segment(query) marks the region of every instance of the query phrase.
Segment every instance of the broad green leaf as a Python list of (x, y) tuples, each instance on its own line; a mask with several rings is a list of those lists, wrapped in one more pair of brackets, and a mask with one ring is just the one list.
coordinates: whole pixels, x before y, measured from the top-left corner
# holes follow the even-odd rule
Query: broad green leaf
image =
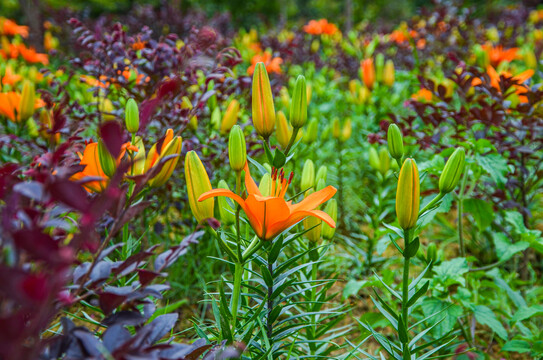
[(434, 320), (430, 319), (428, 325), (432, 325), (435, 321), (443, 319), (441, 323), (435, 327), (432, 332), (435, 338), (444, 336), (453, 329), (459, 316), (462, 315), (462, 308), (449, 302), (441, 300), (437, 298), (426, 298), (420, 305), (425, 316), (429, 316), (433, 314), (439, 313), (438, 317)]
[(535, 306), (527, 307), (523, 307), (518, 310), (514, 315), (511, 320), (514, 322), (518, 321), (522, 321), (536, 316), (542, 316), (543, 314), (543, 305), (533, 305)]
[(503, 185), (507, 182), (506, 174), (508, 174), (510, 170), (507, 164), (507, 160), (500, 155), (496, 154), (481, 155), (477, 154), (476, 157), (476, 163), (480, 165), (490, 176), (499, 187), (503, 189)]
[(446, 287), (455, 284), (460, 284), (465, 287), (465, 280), (463, 274), (467, 273), (469, 269), (466, 258), (456, 258), (449, 261), (445, 261), (441, 264), (439, 266), (435, 266), (433, 269), (436, 275), (434, 279), (442, 283)]
[(516, 254), (523, 251), (531, 245), (525, 241), (521, 241), (514, 243), (511, 242), (509, 238), (505, 234), (501, 233), (495, 233), (493, 236), (494, 243), (499, 260), (503, 262), (508, 260)]
[(506, 351), (513, 352), (521, 353), (530, 352), (532, 348), (532, 344), (526, 341), (520, 340), (513, 340), (509, 341), (503, 346), (502, 351)]
[(495, 216), (493, 210), (492, 205), (485, 201), (477, 198), (473, 198), (464, 200), (463, 204), (465, 210), (471, 214), (475, 220), (478, 227), (481, 232), (488, 227), (492, 222)]
[(351, 296), (357, 295), (360, 290), (361, 289), (369, 282), (365, 280), (356, 280), (352, 279), (348, 281), (343, 290), (342, 296), (344, 300), (345, 299), (349, 298)]
[(486, 306), (482, 305), (476, 305), (474, 308), (474, 314), (477, 321), (478, 322), (483, 325), (486, 325), (494, 331), (498, 336), (504, 340), (507, 340), (507, 332), (500, 321), (496, 317), (492, 310)]

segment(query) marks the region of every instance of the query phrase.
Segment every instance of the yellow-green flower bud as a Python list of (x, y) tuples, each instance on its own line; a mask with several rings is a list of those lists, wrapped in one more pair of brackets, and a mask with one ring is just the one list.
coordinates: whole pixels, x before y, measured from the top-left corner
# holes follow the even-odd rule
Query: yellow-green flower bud
[(29, 135), (34, 138), (37, 137), (38, 137), (39, 133), (37, 124), (36, 123), (32, 117), (31, 117), (27, 119), (26, 123), (26, 127)]
[(246, 145), (245, 139), (243, 131), (239, 125), (234, 125), (230, 131), (228, 147), (229, 153), (230, 166), (234, 171), (238, 172), (243, 170), (245, 166), (247, 160)]
[(266, 139), (273, 133), (275, 125), (275, 111), (271, 88), (269, 78), (264, 63), (260, 62), (256, 64), (253, 76), (252, 91), (252, 110), (253, 124), (257, 134)]
[(417, 222), (420, 204), (420, 183), (418, 169), (414, 160), (408, 157), (404, 162), (400, 171), (397, 188), (396, 201), (396, 213), (400, 227), (406, 230), (415, 227)]
[(457, 185), (464, 169), (465, 161), (465, 150), (462, 148), (457, 148), (449, 158), (443, 170), (439, 180), (439, 189), (441, 193), (445, 194), (451, 192)]
[[(235, 210), (229, 205), (226, 197), (220, 196), (218, 199), (219, 212), (221, 221), (225, 225), (230, 225), (235, 223), (236, 216), (235, 215)], [(224, 180), (220, 180), (218, 184), (218, 188), (230, 190), (227, 184)]]
[(332, 122), (332, 134), (335, 139), (340, 139), (341, 135), (341, 129), (340, 122), (338, 118), (334, 118)]
[(318, 123), (317, 119), (312, 119), (308, 124), (306, 131), (303, 138), (304, 143), (309, 144), (315, 141), (316, 141), (318, 134)]
[(371, 167), (375, 170), (380, 170), (380, 163), (379, 156), (375, 148), (374, 147), (370, 147), (368, 153), (369, 159), (369, 163)]
[(429, 244), (427, 248), (427, 254), (426, 258), (428, 262), (433, 261), (431, 262), (435, 263), (437, 259), (437, 248), (435, 243), (433, 242)]
[(271, 176), (269, 172), (266, 172), (262, 177), (262, 178), (259, 185), (259, 190), (263, 197), (264, 196), (271, 196), (272, 182)]
[(226, 110), (222, 119), (220, 131), (224, 134), (228, 133), (233, 126), (237, 123), (239, 110), (240, 106), (239, 102), (234, 98), (229, 104)]
[(396, 124), (391, 124), (388, 129), (387, 135), (388, 147), (389, 152), (392, 157), (393, 158), (398, 160), (402, 158), (404, 153), (403, 139), (401, 131)]
[(383, 82), (386, 86), (390, 86), (389, 87), (393, 85), (395, 81), (395, 70), (393, 61), (389, 59), (389, 60), (386, 61), (383, 74)]
[(208, 175), (198, 155), (194, 151), (190, 151), (186, 154), (185, 163), (185, 174), (189, 204), (192, 212), (199, 224), (200, 223), (209, 218), (213, 217), (214, 213), (214, 199), (212, 198), (199, 202), (196, 200), (204, 193), (212, 190)]
[(34, 114), (35, 106), (35, 89), (34, 84), (30, 81), (26, 80), (24, 83), (22, 92), (21, 99), (18, 111), (19, 111), (19, 121), (25, 121), (29, 118)]
[(327, 179), (327, 168), (325, 165), (321, 165), (317, 171), (316, 178), (317, 183), (322, 179), (325, 183)]
[(289, 90), (285, 87), (282, 87), (280, 91), (280, 98), (282, 105), (283, 109), (289, 109), (290, 107), (290, 97), (288, 91)]
[(277, 140), (283, 149), (284, 149), (288, 146), (292, 132), (287, 121), (286, 117), (282, 111), (278, 111), (276, 118), (276, 125), (277, 129), (276, 132), (276, 136)]
[[(308, 217), (303, 220), (302, 224), (305, 230), (312, 229), (305, 233), (305, 235), (309, 240), (313, 242), (317, 242), (321, 239), (322, 227), (322, 221), (315, 217)], [(305, 193), (306, 198), (311, 195), (315, 191), (310, 190)]]
[(219, 107), (217, 107), (212, 111), (211, 116), (211, 118), (210, 118), (213, 129), (218, 130), (221, 126), (222, 121), (221, 116), (221, 112)]
[(352, 122), (350, 118), (348, 118), (345, 122), (342, 129), (340, 139), (343, 142), (347, 141), (351, 136), (352, 134)]
[(314, 164), (312, 160), (309, 159), (305, 161), (302, 172), (301, 183), (301, 191), (304, 191), (311, 188), (315, 185), (315, 171)]
[(140, 124), (139, 115), (139, 111), (137, 103), (134, 99), (130, 98), (126, 103), (125, 112), (125, 124), (127, 129), (130, 133), (135, 134), (139, 129), (139, 122)]
[[(335, 221), (333, 222), (337, 222), (337, 203), (336, 199), (330, 199), (327, 203), (324, 209), (324, 211)], [(331, 240), (333, 237), (335, 233), (335, 228), (330, 227), (327, 223), (322, 223), (322, 234), (323, 238), (327, 240)]]
[(370, 99), (371, 95), (371, 91), (365, 86), (361, 86), (359, 89), (359, 95), (358, 99), (360, 104), (364, 104)]
[(380, 173), (384, 176), (386, 175), (390, 168), (390, 157), (388, 151), (385, 147), (381, 147), (379, 151), (379, 169)]
[(353, 79), (349, 81), (349, 90), (352, 96), (356, 96), (357, 95), (358, 83), (356, 79)]
[(375, 57), (375, 65), (376, 79), (379, 83), (383, 81), (385, 63), (385, 59), (383, 54), (382, 53), (378, 53)]
[(322, 179), (315, 180), (316, 187), (315, 185), (315, 190), (318, 191), (323, 190), (326, 186), (326, 184), (324, 180)]
[(100, 139), (98, 142), (98, 152), (100, 165), (102, 169), (106, 176), (111, 177), (113, 176), (116, 170), (116, 161), (107, 149), (104, 143)]
[(144, 144), (142, 138), (136, 135), (135, 139), (134, 144), (138, 149), (138, 150), (135, 154), (130, 172), (131, 175), (141, 175), (144, 173), (145, 169), (146, 154)]
[(180, 136), (176, 136), (167, 144), (162, 144), (162, 150), (158, 158), (157, 163), (161, 161), (164, 158), (173, 155), (179, 155), (175, 157), (166, 161), (166, 162), (162, 167), (160, 171), (154, 178), (150, 180), (148, 184), (152, 187), (157, 187), (161, 186), (166, 183), (171, 176), (178, 162), (181, 151), (182, 145), (182, 139)]
[(304, 76), (301, 75), (297, 78), (294, 92), (291, 103), (290, 110), (290, 122), (294, 129), (303, 127), (307, 120), (307, 100), (306, 81)]

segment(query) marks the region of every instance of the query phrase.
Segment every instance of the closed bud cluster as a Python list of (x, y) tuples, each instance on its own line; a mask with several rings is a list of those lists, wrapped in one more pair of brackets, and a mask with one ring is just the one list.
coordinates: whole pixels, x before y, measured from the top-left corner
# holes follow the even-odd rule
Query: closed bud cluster
[(343, 142), (347, 141), (351, 136), (352, 134), (352, 122), (350, 118), (348, 118), (345, 122), (342, 128), (340, 139)]
[(402, 158), (404, 153), (403, 138), (401, 131), (396, 124), (391, 124), (388, 129), (387, 136), (388, 145), (388, 149), (390, 154), (394, 159), (399, 160)]
[(465, 164), (465, 150), (462, 148), (457, 148), (449, 158), (443, 170), (439, 180), (439, 189), (441, 193), (445, 194), (451, 192), (457, 185), (463, 172)]
[(246, 144), (244, 135), (243, 131), (239, 125), (234, 125), (230, 131), (228, 147), (229, 153), (230, 166), (234, 171), (238, 172), (243, 170), (245, 166), (247, 159)]
[(290, 110), (290, 122), (294, 129), (300, 128), (304, 126), (307, 120), (307, 106), (308, 100), (306, 86), (306, 81), (304, 76), (301, 75), (297, 78), (294, 92), (291, 103)]
[(253, 124), (257, 134), (266, 139), (273, 133), (275, 125), (275, 111), (271, 88), (269, 78), (264, 63), (261, 62), (256, 64), (253, 76), (252, 91), (252, 110)]
[(125, 112), (125, 124), (127, 129), (131, 134), (135, 134), (139, 130), (139, 126), (140, 122), (138, 105), (134, 99), (130, 98), (126, 103)]
[(396, 199), (396, 213), (400, 227), (406, 230), (415, 227), (418, 219), (420, 203), (420, 180), (417, 166), (414, 160), (408, 157), (404, 162), (400, 171), (397, 188)]
[(214, 216), (214, 200), (213, 198), (198, 202), (198, 198), (204, 193), (212, 190), (208, 175), (198, 155), (194, 151), (190, 151), (186, 154), (185, 163), (185, 174), (189, 204), (192, 212), (198, 223), (202, 223), (205, 220)]

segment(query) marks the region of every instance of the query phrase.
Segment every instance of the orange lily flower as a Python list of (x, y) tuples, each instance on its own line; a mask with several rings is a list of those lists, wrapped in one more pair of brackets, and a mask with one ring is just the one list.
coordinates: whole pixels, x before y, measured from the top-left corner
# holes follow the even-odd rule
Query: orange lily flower
[(262, 62), (265, 64), (266, 69), (268, 73), (276, 73), (280, 74), (282, 71), (280, 66), (284, 60), (279, 57), (272, 58), (271, 52), (265, 52), (261, 54), (254, 55), (251, 61), (252, 65), (248, 68), (247, 73), (251, 76), (254, 72), (254, 70), (257, 63)]
[(18, 25), (13, 21), (8, 19), (4, 19), (2, 22), (0, 18), (0, 26), (1, 24), (0, 34), (13, 36), (16, 35), (20, 35), (25, 38), (28, 37), (29, 31), (29, 30), (28, 26), (24, 26)]
[(2, 78), (2, 84), (4, 85), (8, 85), (12, 86), (22, 79), (22, 76), (14, 73), (11, 68), (10, 66), (7, 66), (5, 70), (5, 74)]
[[(107, 175), (104, 172), (100, 163), (98, 143), (96, 142), (91, 142), (86, 145), (83, 154), (77, 152), (80, 159), (80, 165), (85, 165), (85, 169), (73, 175), (70, 180), (77, 181), (87, 177), (91, 177), (102, 178), (99, 180), (88, 182), (83, 185), (88, 192), (99, 192), (103, 190), (107, 187), (108, 179)], [(126, 150), (137, 152), (138, 148), (129, 142), (122, 145), (120, 154), (116, 160), (117, 166), (120, 164), (122, 158), (125, 154)]]
[(24, 59), (25, 60), (30, 63), (40, 63), (44, 65), (48, 65), (49, 63), (48, 56), (47, 54), (39, 53), (33, 48), (28, 48), (22, 44), (20, 44), (18, 48), (20, 54)]
[(374, 63), (372, 58), (368, 58), (368, 59), (363, 60), (360, 62), (360, 66), (362, 71), (362, 75), (364, 83), (369, 89), (372, 89), (374, 85), (376, 77), (375, 72), (375, 68)]
[(423, 88), (421, 88), (417, 93), (413, 94), (411, 98), (417, 101), (425, 102), (429, 102), (432, 100), (433, 96), (432, 92), (430, 90)]
[(338, 29), (336, 25), (332, 23), (330, 23), (325, 19), (318, 20), (310, 20), (308, 24), (303, 27), (303, 30), (307, 33), (313, 35), (319, 35), (323, 34), (332, 35), (338, 32)]
[(264, 240), (271, 240), (286, 229), (296, 224), (308, 216), (313, 216), (323, 221), (332, 227), (335, 227), (335, 222), (328, 214), (320, 210), (316, 210), (317, 207), (331, 198), (336, 192), (336, 188), (329, 186), (308, 196), (300, 202), (295, 204), (284, 199), (285, 194), (292, 179), (292, 172), (289, 179), (284, 178), (284, 173), (281, 169), (279, 175), (276, 169), (272, 174), (272, 185), (271, 196), (263, 196), (250, 174), (248, 165), (246, 163), (245, 168), (245, 183), (248, 195), (245, 199), (227, 189), (214, 189), (203, 194), (198, 199), (199, 202), (213, 197), (222, 196), (228, 197), (237, 202), (246, 214), (250, 224), (257, 236)]
[[(525, 70), (525, 71), (514, 76), (510, 73), (506, 71), (501, 71), (498, 73), (494, 67), (488, 65), (487, 69), (487, 73), (490, 79), (490, 83), (493, 88), (500, 90), (500, 77), (501, 75), (512, 78), (512, 79), (517, 81), (520, 85), (514, 85), (515, 92), (519, 97), (520, 102), (524, 103), (529, 100), (524, 95), (526, 88), (523, 84), (534, 75), (534, 70), (532, 69)], [(472, 86), (482, 85), (482, 80), (479, 78), (474, 78), (472, 81)]]
[[(4, 93), (0, 93), (0, 115), (6, 116), (9, 119), (14, 122), (19, 122), (19, 111), (21, 99), (21, 94), (14, 92), (6, 92)], [(45, 106), (45, 102), (39, 98), (35, 100), (35, 109)]]
[(498, 66), (502, 62), (510, 62), (518, 57), (517, 56), (518, 48), (513, 48), (505, 49), (500, 45), (494, 47), (490, 44), (482, 45), (483, 50), (488, 53), (489, 59), (492, 66), (494, 67)]

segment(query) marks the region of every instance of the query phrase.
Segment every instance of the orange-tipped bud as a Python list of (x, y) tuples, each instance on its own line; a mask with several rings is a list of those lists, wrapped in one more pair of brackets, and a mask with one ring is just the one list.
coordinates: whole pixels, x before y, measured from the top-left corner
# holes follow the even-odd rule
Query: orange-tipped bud
[(395, 70), (393, 61), (389, 59), (389, 60), (386, 61), (383, 72), (383, 82), (386, 86), (390, 86), (389, 87), (393, 85), (395, 80)]
[(194, 151), (190, 151), (186, 154), (185, 163), (185, 174), (189, 204), (192, 212), (199, 224), (200, 223), (209, 218), (213, 217), (214, 213), (214, 199), (212, 198), (199, 202), (197, 201), (200, 196), (205, 193), (212, 190), (211, 184), (207, 173), (198, 155)]
[(232, 127), (237, 123), (240, 106), (239, 102), (234, 98), (229, 104), (226, 110), (222, 119), (220, 129), (221, 133), (225, 134), (229, 132)]
[(18, 108), (19, 114), (19, 118), (21, 121), (25, 121), (33, 115), (35, 110), (35, 90), (34, 83), (28, 80), (24, 82), (21, 98), (19, 109)]
[(158, 164), (166, 157), (173, 155), (179, 155), (166, 161), (159, 173), (155, 177), (150, 180), (148, 184), (153, 187), (157, 187), (163, 185), (171, 176), (178, 162), (182, 146), (182, 138), (179, 136), (174, 136), (173, 129), (168, 129), (159, 152), (157, 148), (157, 144), (154, 144), (149, 153), (145, 162), (145, 172)]
[(408, 157), (404, 162), (400, 171), (398, 182), (396, 198), (396, 213), (400, 227), (406, 230), (415, 227), (418, 219), (420, 203), (420, 181), (417, 166), (414, 160)]
[(362, 61), (361, 60), (362, 79), (367, 88), (372, 89), (374, 85), (376, 77), (374, 64), (372, 58), (370, 58)]
[(261, 62), (256, 64), (253, 76), (252, 93), (252, 110), (253, 124), (256, 131), (259, 135), (266, 139), (273, 133), (275, 125), (275, 111), (271, 88), (269, 78), (264, 63)]
[(277, 127), (276, 136), (277, 140), (283, 149), (284, 149), (288, 146), (292, 132), (292, 131), (287, 121), (286, 117), (282, 111), (278, 111), (276, 118), (276, 129)]

